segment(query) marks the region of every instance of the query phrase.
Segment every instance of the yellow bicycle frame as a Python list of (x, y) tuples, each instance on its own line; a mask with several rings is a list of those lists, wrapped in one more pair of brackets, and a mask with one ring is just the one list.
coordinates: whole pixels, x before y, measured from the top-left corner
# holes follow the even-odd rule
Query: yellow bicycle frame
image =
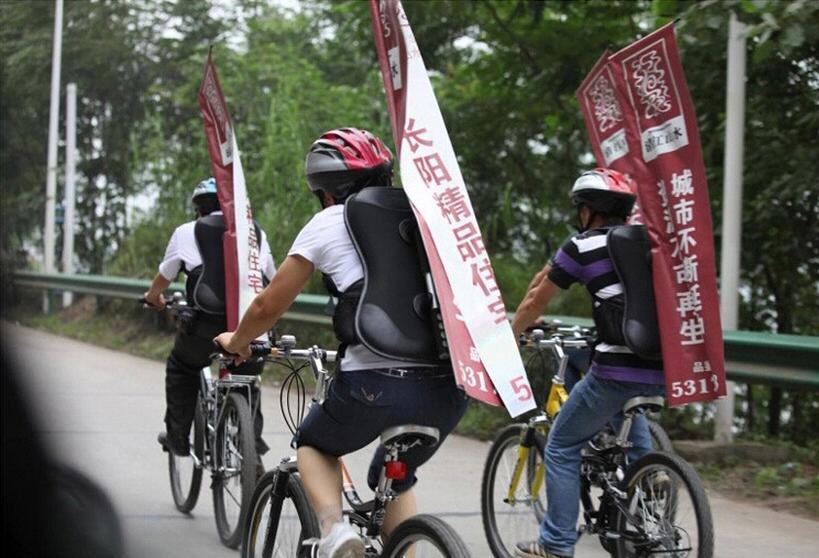
[(552, 378), (552, 384), (546, 404), (546, 413), (550, 420), (553, 421), (562, 407), (566, 402), (569, 396), (564, 384), (563, 380), (556, 378)]
[[(554, 420), (560, 410), (567, 400), (569, 396), (562, 380), (554, 376), (545, 407), (546, 413), (551, 423)], [(531, 448), (521, 443), (518, 448), (518, 457), (515, 466), (507, 495), (507, 500), (510, 504), (514, 503), (516, 492), (526, 464), (528, 459)], [(541, 459), (538, 463), (535, 471), (535, 475), (529, 491), (530, 497), (534, 500), (542, 487), (545, 479), (545, 462)], [(523, 435), (527, 432), (524, 430)]]

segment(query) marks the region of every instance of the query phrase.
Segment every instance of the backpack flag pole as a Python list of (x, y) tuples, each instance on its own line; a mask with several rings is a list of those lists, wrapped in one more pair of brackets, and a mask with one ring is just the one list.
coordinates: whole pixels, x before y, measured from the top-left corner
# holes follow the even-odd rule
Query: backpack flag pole
[(375, 43), (388, 102), (396, 152), (399, 158), (401, 179), (419, 224), (441, 310), (457, 383), (472, 397), (493, 405), (503, 404), (512, 417), (534, 409), (536, 405), (504, 305), (463, 178), (430, 81), (409, 23), (399, 0), (369, 0)]
[(225, 293), (228, 330), (234, 330), (253, 299), (263, 288), (259, 246), (246, 187), (240, 156), (228, 109), (219, 82), (210, 51), (203, 80), (199, 90), (198, 98), (203, 120), (212, 170), (217, 186), (217, 194), (224, 217), (225, 229), (223, 240), (225, 271)]
[(672, 406), (717, 399), (727, 393), (709, 196), (694, 106), (688, 91), (671, 23), (644, 37), (612, 55), (604, 54), (578, 89), (577, 94), (598, 164), (628, 174), (635, 183), (641, 215), (651, 242), (652, 270), (668, 403)]

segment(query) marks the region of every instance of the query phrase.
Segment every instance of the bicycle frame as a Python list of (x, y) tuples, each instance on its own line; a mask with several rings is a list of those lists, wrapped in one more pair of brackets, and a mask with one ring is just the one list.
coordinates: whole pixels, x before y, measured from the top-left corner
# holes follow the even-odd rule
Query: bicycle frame
[[(551, 349), (558, 362), (558, 369), (552, 378), (549, 392), (542, 412), (531, 419), (523, 429), (518, 457), (507, 494), (507, 501), (512, 503), (531, 451), (535, 444), (534, 438), (536, 430), (545, 436), (560, 410), (568, 399), (569, 395), (565, 387), (565, 374), (569, 359), (563, 348), (568, 347), (574, 347), (583, 348), (588, 347), (588, 341), (585, 337), (581, 337), (583, 330), (576, 327), (558, 329), (549, 339), (545, 339), (544, 330), (536, 329), (532, 332), (531, 341), (537, 350)], [(541, 459), (536, 468), (530, 494), (535, 495), (541, 490), (545, 477), (545, 465)], [(567, 339), (563, 336), (567, 333), (572, 333), (576, 338)]]
[[(582, 479), (581, 498), (584, 520), (583, 531), (608, 538), (608, 529), (606, 523), (607, 507), (613, 505), (633, 524), (637, 523), (625, 502), (627, 495), (613, 484), (609, 475), (613, 471), (617, 479), (621, 481), (627, 448), (631, 446), (628, 438), (636, 411), (627, 412), (619, 430), (615, 435), (613, 443), (599, 454), (591, 455), (584, 450), (581, 474)], [(581, 328), (558, 328), (547, 340), (543, 331), (538, 329), (533, 331), (528, 343), (538, 350), (550, 349), (558, 362), (557, 370), (552, 379), (549, 392), (542, 411), (522, 426), (517, 458), (510, 482), (505, 501), (510, 504), (518, 503), (515, 497), (526, 467), (531, 461), (531, 451), (540, 451), (550, 428), (569, 396), (565, 386), (565, 374), (569, 359), (563, 347), (583, 348), (588, 346), (588, 340), (581, 334)], [(529, 503), (534, 503), (545, 482), (545, 463), (542, 459), (537, 461), (529, 492)], [(600, 501), (600, 507), (596, 510), (588, 490), (592, 484), (599, 486), (604, 493)], [(573, 333), (573, 338), (565, 338), (566, 333)], [(612, 536), (621, 536), (615, 532)]]
[(241, 391), (248, 401), (251, 411), (251, 416), (254, 417), (260, 403), (258, 396), (253, 398), (253, 388), (260, 386), (260, 377), (255, 375), (234, 375), (220, 370), (220, 378), (214, 379), (210, 367), (204, 367), (200, 372), (200, 389), (202, 410), (205, 418), (205, 447), (201, 462), (198, 456), (193, 455), (194, 462), (197, 467), (211, 469), (213, 476), (224, 475), (226, 471), (216, 471), (213, 452), (216, 445), (216, 427), (223, 418), (224, 408), (223, 403), (231, 391)]

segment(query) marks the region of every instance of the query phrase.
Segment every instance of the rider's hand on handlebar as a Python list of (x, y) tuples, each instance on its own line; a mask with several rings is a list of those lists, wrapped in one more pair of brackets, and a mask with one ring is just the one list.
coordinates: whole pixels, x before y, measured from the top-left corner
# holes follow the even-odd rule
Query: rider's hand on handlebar
[(148, 304), (158, 310), (165, 310), (165, 299), (163, 293), (159, 292), (154, 292), (150, 290), (144, 293), (143, 298), (144, 302)]
[(235, 347), (232, 345), (232, 341), (234, 334), (233, 332), (223, 332), (212, 341), (225, 353), (234, 356), (234, 362), (237, 364), (243, 362), (252, 356), (252, 354), (249, 344), (242, 347)]

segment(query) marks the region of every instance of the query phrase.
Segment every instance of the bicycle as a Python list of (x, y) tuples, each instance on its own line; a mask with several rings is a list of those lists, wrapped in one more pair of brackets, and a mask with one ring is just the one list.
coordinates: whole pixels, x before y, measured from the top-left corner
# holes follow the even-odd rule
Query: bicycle
[[(191, 436), (190, 452), (189, 456), (179, 456), (167, 450), (171, 490), (176, 509), (188, 515), (198, 502), (203, 472), (206, 468), (211, 474), (215, 522), (221, 542), (229, 548), (237, 548), (241, 539), (241, 528), (247, 514), (248, 502), (256, 483), (257, 458), (253, 419), (260, 403), (254, 392), (258, 393), (261, 378), (257, 375), (242, 375), (231, 373), (228, 366), (234, 359), (214, 353), (211, 357), (213, 365), (218, 365), (218, 375), (214, 378), (210, 367), (202, 367)], [(182, 293), (177, 292), (164, 304), (177, 320), (189, 308)]]
[[(635, 397), (623, 406), (624, 420), (617, 433), (610, 425), (593, 438), (582, 453), (580, 496), (583, 514), (579, 532), (598, 536), (604, 549), (615, 557), (662, 555), (709, 558), (713, 555), (713, 528), (710, 507), (697, 472), (678, 455), (660, 448), (630, 463), (627, 457), (629, 431), (638, 413), (658, 412), (664, 404), (663, 397)], [(515, 543), (532, 538), (545, 514), (546, 508), (544, 453), (549, 429), (569, 396), (563, 384), (568, 359), (563, 348), (588, 346), (592, 332), (582, 328), (551, 325), (551, 336), (547, 339), (543, 330), (533, 329), (526, 342), (539, 350), (550, 349), (558, 360), (558, 367), (542, 410), (525, 423), (513, 424), (498, 432), (487, 457), (481, 488), (481, 506), (484, 529), (492, 554), (497, 558), (513, 557)], [(671, 445), (664, 433), (654, 440), (655, 446)]]
[[(373, 500), (362, 502), (342, 459), (343, 494), (351, 509), (343, 511), (351, 525), (359, 529), (367, 557), (440, 556), (455, 558), (468, 557), (469, 553), (460, 537), (449, 525), (434, 516), (421, 514), (402, 522), (392, 533), (386, 544), (382, 546), (379, 538), (384, 517), (386, 503), (399, 496), (390, 488), (394, 480), (403, 479), (407, 472), (406, 466), (400, 459), (403, 452), (418, 445), (432, 446), (438, 443), (439, 433), (435, 428), (413, 425), (404, 425), (386, 429), (381, 435), (381, 441), (386, 448), (385, 460)], [(241, 554), (243, 558), (257, 557), (306, 558), (317, 555), (320, 530), (318, 522), (306, 496), (298, 471), (296, 457), (285, 457), (276, 469), (269, 471), (259, 480), (250, 503), (250, 510), (243, 537)], [(304, 386), (300, 371), (309, 365), (316, 383), (312, 404), (323, 403), (330, 379), (324, 364), (335, 361), (336, 353), (313, 346), (308, 349), (296, 349), (295, 337), (285, 334), (265, 359), (288, 367), (292, 371), (282, 386), (282, 408), (291, 431), (295, 431), (303, 415)], [(288, 392), (295, 386), (297, 390), (297, 410), (296, 417), (289, 406), (291, 399)], [(292, 363), (299, 360), (307, 362), (299, 367)]]

